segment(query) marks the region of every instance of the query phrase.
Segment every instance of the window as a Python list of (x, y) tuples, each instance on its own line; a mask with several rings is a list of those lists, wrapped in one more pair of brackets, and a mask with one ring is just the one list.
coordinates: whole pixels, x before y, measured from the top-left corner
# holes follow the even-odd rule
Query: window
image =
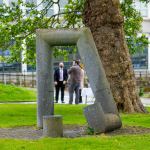
[(27, 63), (27, 72), (35, 72), (36, 71), (36, 67), (31, 65), (28, 65)]
[(26, 3), (31, 3), (32, 5), (32, 3), (36, 4), (36, 0), (26, 0)]
[(139, 52), (138, 52), (131, 57), (134, 70), (135, 69), (148, 69), (148, 47), (147, 47), (143, 50), (145, 51)]
[(0, 56), (10, 56), (10, 51), (9, 50), (5, 50), (5, 51), (0, 50)]
[(15, 0), (8, 0), (9, 2), (9, 6), (12, 7), (12, 3), (17, 3), (17, 1)]
[(49, 17), (53, 15), (54, 13), (53, 9), (51, 8), (50, 7), (47, 13), (47, 17)]
[(148, 8), (147, 4), (142, 2), (136, 1), (135, 4), (135, 8), (140, 11), (141, 15), (144, 17), (148, 17)]
[[(48, 17), (52, 16), (54, 13), (53, 6), (52, 6), (49, 8), (48, 6), (47, 10), (48, 8), (46, 15)], [(48, 2), (47, 2), (43, 4), (43, 8), (45, 8), (47, 6)]]
[[(25, 0), (26, 4), (34, 4), (36, 7), (37, 1), (38, 0)], [(26, 7), (25, 9), (26, 13), (26, 17), (25, 18), (30, 16), (30, 12), (31, 8), (30, 7)]]
[(65, 5), (69, 2), (66, 0), (60, 0), (60, 12), (63, 12), (64, 10)]
[(0, 5), (4, 4), (3, 3), (3, 0), (0, 0)]

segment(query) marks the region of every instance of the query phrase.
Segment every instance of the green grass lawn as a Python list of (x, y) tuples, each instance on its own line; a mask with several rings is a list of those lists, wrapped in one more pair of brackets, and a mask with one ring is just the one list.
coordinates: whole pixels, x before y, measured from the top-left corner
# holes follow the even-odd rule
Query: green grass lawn
[(3, 150), (150, 150), (150, 134), (146, 134), (148, 135), (140, 135), (120, 136), (116, 136), (112, 137), (104, 136), (99, 136), (76, 138), (72, 139), (62, 138), (48, 138), (37, 140), (19, 140), (9, 139), (5, 140), (5, 139), (0, 140), (0, 149)]
[(36, 99), (36, 92), (34, 90), (30, 90), (26, 88), (19, 87), (12, 85), (8, 85), (0, 84), (0, 102), (13, 102), (17, 101), (15, 102), (22, 101), (35, 101)]
[[(32, 126), (36, 125), (36, 104), (1, 104), (0, 107), (0, 127), (5, 127), (24, 126)], [(64, 124), (74, 124), (85, 125), (86, 123), (85, 119), (83, 115), (83, 107), (84, 109), (85, 105), (64, 105), (59, 104), (55, 105), (55, 114), (58, 114), (63, 115), (63, 120)], [(123, 125), (132, 126), (150, 127), (150, 114), (121, 114), (122, 122), (123, 120)], [(149, 110), (150, 112), (150, 107)]]
[[(0, 107), (0, 127), (6, 127), (21, 126), (25, 126), (36, 125), (36, 104), (1, 104)], [(79, 106), (71, 105), (65, 105), (57, 104), (59, 105), (55, 105), (55, 114), (58, 114), (63, 115), (63, 120), (64, 124), (80, 124), (82, 125), (86, 123), (85, 119), (83, 115), (82, 110), (85, 105), (77, 105)]]
[[(0, 139), (0, 150), (94, 150), (131, 150), (150, 150), (150, 134), (142, 135), (134, 135), (112, 136), (108, 136), (104, 134), (100, 136), (90, 136), (78, 138), (44, 138), (37, 140), (31, 140), (9, 139)], [(36, 104), (0, 104), (0, 127), (3, 128), (7, 127), (26, 126), (36, 126)], [(55, 114), (59, 114), (63, 115), (63, 120), (64, 124), (72, 124), (85, 125), (86, 123), (85, 119), (82, 112), (85, 105), (64, 105), (56, 104), (55, 107)], [(123, 120), (123, 125), (128, 126), (150, 127), (150, 114), (121, 114), (122, 122)], [(147, 109), (150, 111), (150, 108)]]

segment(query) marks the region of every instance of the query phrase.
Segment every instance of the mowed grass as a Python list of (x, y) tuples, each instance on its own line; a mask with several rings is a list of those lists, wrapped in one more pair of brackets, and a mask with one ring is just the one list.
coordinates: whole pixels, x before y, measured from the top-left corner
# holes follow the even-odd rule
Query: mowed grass
[(87, 137), (68, 139), (70, 138), (47, 138), (36, 140), (22, 140), (8, 139), (4, 139), (0, 140), (0, 146), (1, 150), (150, 150), (150, 134), (146, 134), (148, 135), (141, 135), (115, 136), (111, 137), (107, 136), (99, 136)]
[[(94, 150), (146, 150), (150, 150), (150, 134), (140, 135), (134, 135), (112, 136), (108, 136), (104, 134), (100, 135), (90, 136), (85, 137), (75, 138), (44, 138), (37, 140), (33, 140), (11, 139), (0, 139), (0, 150)], [(36, 104), (0, 104), (0, 128), (21, 126), (36, 125)], [(55, 114), (59, 114), (63, 115), (63, 120), (64, 124), (72, 124), (85, 125), (86, 123), (85, 119), (82, 112), (85, 105), (64, 105), (56, 104), (55, 107)], [(150, 127), (150, 114), (121, 114), (122, 122), (123, 120), (123, 125), (131, 126)], [(147, 109), (150, 111), (150, 108)]]
[[(150, 114), (121, 114), (122, 121), (124, 126), (138, 126), (150, 128)], [(148, 109), (149, 110), (150, 112), (150, 109)]]
[[(3, 128), (7, 127), (26, 126), (36, 126), (36, 104), (1, 104), (0, 107), (0, 127)], [(84, 116), (83, 113), (83, 107), (84, 109), (85, 105), (66, 105), (56, 104), (55, 107), (55, 114), (58, 114), (63, 116), (63, 123), (66, 124), (67, 124), (86, 125), (86, 121)], [(124, 126), (137, 126), (150, 128), (150, 114), (121, 114), (122, 121)], [(147, 109), (150, 111), (150, 108)]]
[[(36, 104), (1, 104), (0, 107), (0, 127), (7, 127), (24, 126), (32, 126), (36, 125)], [(55, 105), (55, 114), (59, 114), (63, 116), (63, 120), (64, 124), (78, 124), (82, 125), (87, 123), (86, 122), (82, 112), (85, 105), (77, 105), (79, 106), (71, 105), (64, 105), (58, 104), (60, 105)]]
[(12, 102), (27, 101), (35, 101), (36, 99), (36, 92), (34, 90), (30, 90), (26, 88), (19, 87), (12, 85), (8, 85), (0, 84), (0, 102)]

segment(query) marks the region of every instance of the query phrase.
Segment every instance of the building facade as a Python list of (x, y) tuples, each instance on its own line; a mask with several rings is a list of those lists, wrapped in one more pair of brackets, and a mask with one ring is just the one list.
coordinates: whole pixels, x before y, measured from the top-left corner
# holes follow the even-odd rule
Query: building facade
[[(147, 71), (150, 72), (150, 43), (148, 46), (147, 44), (147, 48), (146, 46), (143, 52), (139, 52), (132, 56), (133, 67), (134, 67), (135, 72), (141, 71), (140, 72), (144, 71), (143, 72)], [(146, 4), (143, 3), (138, 1), (139, 0), (135, 0), (135, 8), (140, 11), (143, 18), (142, 29), (142, 33), (146, 34), (146, 38), (147, 36), (149, 43), (150, 41), (150, 3)]]

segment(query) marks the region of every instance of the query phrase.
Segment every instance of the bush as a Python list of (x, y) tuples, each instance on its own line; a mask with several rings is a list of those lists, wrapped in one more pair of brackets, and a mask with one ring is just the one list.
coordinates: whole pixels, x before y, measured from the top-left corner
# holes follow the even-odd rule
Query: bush
[(142, 87), (140, 87), (139, 94), (139, 96), (143, 96), (144, 94), (144, 88)]

